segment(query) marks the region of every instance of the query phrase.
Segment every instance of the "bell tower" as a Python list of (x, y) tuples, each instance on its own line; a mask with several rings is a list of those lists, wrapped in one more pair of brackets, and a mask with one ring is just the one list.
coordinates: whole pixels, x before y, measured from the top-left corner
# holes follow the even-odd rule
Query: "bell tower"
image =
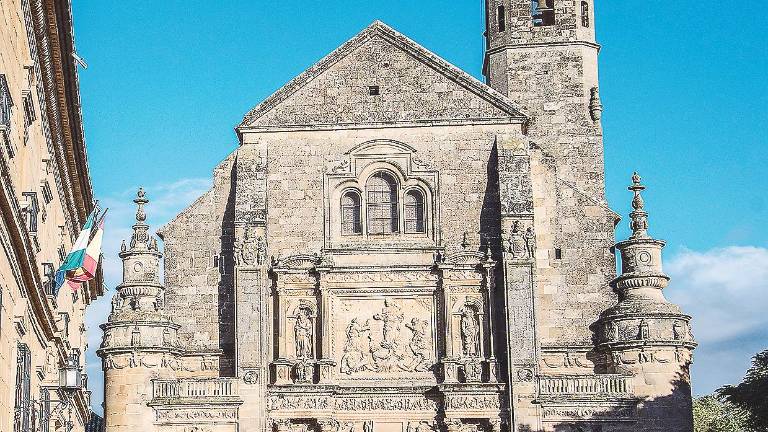
[(600, 47), (595, 40), (593, 0), (486, 0), (486, 52), (484, 66), (484, 75), (489, 86), (506, 95), (529, 117), (528, 135), (534, 143), (558, 159), (558, 176), (590, 194), (595, 199), (602, 201), (604, 197), (604, 182), (602, 136), (600, 121), (602, 110), (599, 95), (597, 58)]

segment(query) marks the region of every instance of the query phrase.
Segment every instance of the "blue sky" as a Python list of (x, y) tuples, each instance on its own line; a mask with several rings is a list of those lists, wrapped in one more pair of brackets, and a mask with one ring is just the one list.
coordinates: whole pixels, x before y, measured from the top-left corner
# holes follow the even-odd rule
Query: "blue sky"
[[(768, 346), (768, 315), (762, 310), (768, 302), (768, 200), (764, 194), (767, 153), (768, 87), (764, 82), (768, 64), (764, 18), (759, 14), (725, 14), (719, 1), (676, 2), (649, 0), (641, 2), (596, 2), (597, 35), (603, 46), (600, 58), (608, 201), (622, 216), (628, 214), (630, 194), (626, 190), (631, 172), (638, 169), (649, 189), (645, 196), (653, 234), (668, 241), (666, 252), (667, 270), (674, 279), (666, 295), (695, 317), (694, 329), (701, 344), (693, 367), (695, 394), (740, 380), (752, 354)], [(151, 198), (150, 220), (157, 228), (209, 186), (211, 169), (237, 146), (234, 127), (250, 108), (373, 21), (378, 18), (478, 78), (482, 78), (483, 18), (482, 1), (344, 0), (274, 2), (216, 1), (160, 1), (113, 2), (78, 0), (73, 4), (78, 52), (90, 66), (80, 74), (85, 128), (94, 187), (98, 197), (112, 208), (105, 248), (107, 283), (111, 288), (119, 282), (119, 263), (115, 255), (121, 237), (126, 237), (131, 220), (129, 201), (136, 186), (145, 185)], [(101, 334), (96, 324), (106, 319), (107, 297), (89, 312), (91, 349), (89, 369), (96, 408), (101, 400), (99, 366), (92, 353)], [(626, 222), (622, 222), (617, 236), (626, 236)]]

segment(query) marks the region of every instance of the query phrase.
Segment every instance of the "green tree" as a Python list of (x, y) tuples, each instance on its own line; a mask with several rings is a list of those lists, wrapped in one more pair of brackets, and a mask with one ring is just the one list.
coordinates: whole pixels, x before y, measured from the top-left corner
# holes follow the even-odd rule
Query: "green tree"
[(768, 349), (755, 355), (752, 360), (752, 365), (748, 370), (745, 377), (741, 383), (735, 386), (725, 386), (717, 390), (718, 397), (732, 404), (746, 412), (747, 416), (746, 421), (746, 425), (755, 431), (764, 432), (768, 432)]
[(745, 425), (746, 414), (741, 410), (729, 402), (723, 401), (714, 395), (709, 395), (697, 398), (693, 402), (694, 432), (747, 432), (748, 430)]

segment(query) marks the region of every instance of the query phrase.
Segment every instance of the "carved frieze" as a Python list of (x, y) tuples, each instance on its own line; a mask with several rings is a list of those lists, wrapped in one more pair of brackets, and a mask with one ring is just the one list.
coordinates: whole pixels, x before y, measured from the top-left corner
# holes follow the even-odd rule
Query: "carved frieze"
[(276, 395), (267, 397), (267, 410), (273, 411), (310, 410), (355, 411), (434, 411), (438, 408), (436, 402), (421, 396), (397, 396), (375, 397), (371, 396), (361, 397), (350, 397), (344, 396), (336, 397), (323, 395), (319, 396), (307, 395)]
[(474, 411), (483, 410), (498, 411), (501, 407), (500, 395), (495, 394), (461, 395), (452, 395), (446, 395), (444, 404), (446, 410), (467, 411)]

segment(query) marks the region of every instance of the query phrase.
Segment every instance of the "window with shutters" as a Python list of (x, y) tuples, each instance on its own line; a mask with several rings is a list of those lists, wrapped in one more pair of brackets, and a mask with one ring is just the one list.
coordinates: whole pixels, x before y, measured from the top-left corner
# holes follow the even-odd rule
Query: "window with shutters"
[(18, 344), (16, 371), (15, 402), (14, 407), (14, 432), (32, 432), (31, 417), (31, 396), (30, 392), (31, 380), (31, 355), (28, 347), (24, 344)]
[(378, 172), (371, 176), (366, 183), (367, 205), (366, 209), (367, 213), (367, 231), (369, 235), (382, 235), (391, 234), (399, 232), (398, 209), (398, 186), (394, 177), (390, 174), (386, 172)]
[(417, 189), (412, 189), (405, 194), (404, 203), (404, 211), (405, 233), (425, 233), (426, 229), (425, 218), (425, 211), (424, 194)]
[(353, 235), (362, 234), (361, 207), (361, 199), (360, 195), (357, 191), (351, 190), (343, 194), (341, 202), (341, 212), (342, 234), (345, 235)]

